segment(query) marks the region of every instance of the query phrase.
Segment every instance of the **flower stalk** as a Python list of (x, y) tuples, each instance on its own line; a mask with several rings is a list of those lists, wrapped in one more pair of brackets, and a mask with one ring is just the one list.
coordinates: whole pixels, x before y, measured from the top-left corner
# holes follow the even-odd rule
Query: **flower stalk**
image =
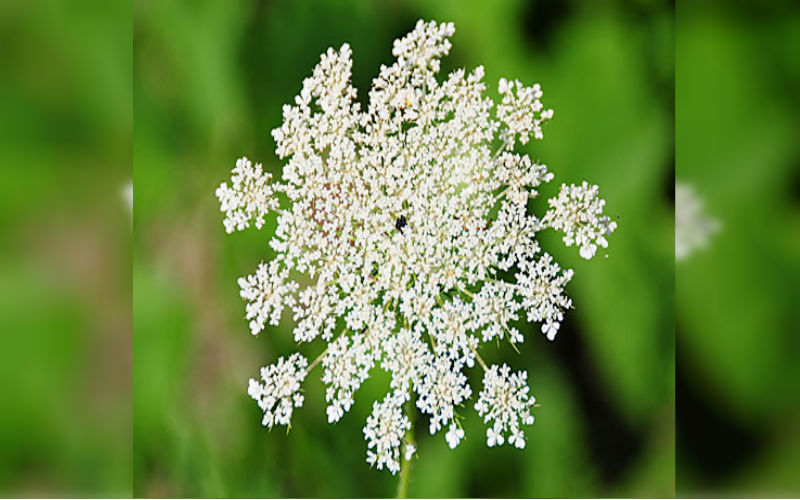
[(408, 498), (408, 492), (412, 468), (413, 452), (409, 453), (409, 449), (413, 451), (415, 446), (414, 427), (414, 419), (415, 409), (411, 398), (406, 404), (406, 413), (411, 421), (411, 425), (406, 432), (405, 437), (406, 452), (402, 458), (400, 473), (398, 483), (397, 498)]

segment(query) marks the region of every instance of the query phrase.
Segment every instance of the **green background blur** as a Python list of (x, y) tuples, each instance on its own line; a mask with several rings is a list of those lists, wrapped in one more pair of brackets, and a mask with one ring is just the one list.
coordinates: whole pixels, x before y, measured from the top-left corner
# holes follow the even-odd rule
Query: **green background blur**
[(0, 2), (0, 291), (0, 496), (63, 496), (130, 495), (132, 475), (131, 436), (132, 417), (131, 388), (131, 222), (129, 208), (120, 195), (132, 175), (132, 73), (131, 6), (122, 2), (38, 0), (31, 2)]
[[(305, 381), (306, 405), (294, 415), (292, 431), (262, 429), (260, 411), (246, 393), (247, 382), (261, 367), (294, 350), (289, 320), (253, 339), (248, 330), (235, 279), (251, 272), (268, 254), (269, 229), (225, 235), (213, 191), (243, 154), (278, 174), (280, 167), (269, 131), (280, 124), (282, 104), (290, 102), (324, 50), (348, 41), (354, 50), (353, 79), (362, 100), (381, 63), (391, 63), (392, 40), (411, 30), (418, 18), (455, 22), (452, 54), (443, 61), (443, 71), (484, 64), (492, 94), (501, 75), (543, 85), (545, 105), (555, 108), (555, 117), (530, 153), (550, 166), (558, 183), (588, 180), (599, 185), (618, 226), (606, 258), (583, 263), (574, 248), (566, 251), (556, 236), (545, 238), (546, 249), (577, 272), (569, 288), (575, 303), (556, 342), (548, 343), (535, 325), (525, 327), (526, 341), (521, 351), (484, 349), (486, 356), (527, 370), (539, 406), (525, 451), (486, 448), (484, 427), (473, 410), (466, 409), (466, 440), (452, 452), (442, 436), (419, 435), (419, 457), (412, 468), (411, 496), (669, 496), (674, 494), (673, 163), (673, 13), (670, 5), (656, 2), (586, 4), (511, 1), (344, 1), (135, 2), (134, 10), (135, 215), (134, 220), (134, 495), (139, 496), (394, 496), (397, 478), (366, 465), (362, 428), (374, 400), (382, 397), (388, 386), (379, 369), (357, 394), (355, 407), (335, 426), (327, 425), (323, 387), (316, 372)], [(544, 190), (548, 197), (558, 192), (556, 183)]]
[(676, 265), (677, 421), (677, 491), (683, 496), (798, 496), (800, 492), (800, 256), (800, 45), (800, 6), (795, 2), (719, 2), (715, 4), (681, 1), (677, 7), (676, 55), (676, 180), (691, 184), (706, 203), (706, 211), (723, 226), (707, 249)]

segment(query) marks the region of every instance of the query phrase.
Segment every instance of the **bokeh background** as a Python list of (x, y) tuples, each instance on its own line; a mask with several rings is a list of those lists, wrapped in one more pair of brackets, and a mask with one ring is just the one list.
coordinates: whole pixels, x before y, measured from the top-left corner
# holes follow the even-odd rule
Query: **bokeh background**
[(32, 2), (0, 2), (0, 255), (0, 497), (103, 496), (130, 495), (132, 478), (131, 437), (132, 416), (131, 380), (131, 212), (121, 193), (132, 177), (132, 72), (131, 7), (123, 2), (40, 0)]
[[(323, 384), (313, 375), (305, 383), (307, 402), (295, 415), (291, 432), (261, 428), (260, 411), (246, 393), (247, 382), (261, 367), (294, 350), (288, 320), (254, 339), (248, 330), (235, 279), (252, 271), (267, 254), (270, 229), (225, 235), (214, 191), (240, 156), (247, 155), (275, 173), (281, 172), (269, 131), (280, 123), (282, 105), (292, 99), (324, 50), (349, 41), (354, 51), (354, 82), (363, 100), (381, 63), (390, 63), (392, 41), (412, 29), (418, 18), (455, 22), (452, 54), (443, 62), (443, 71), (484, 64), (493, 96), (501, 75), (543, 85), (545, 105), (555, 108), (555, 117), (529, 153), (549, 165), (559, 183), (586, 180), (599, 184), (619, 227), (606, 258), (583, 263), (574, 248), (567, 251), (554, 235), (545, 239), (545, 248), (577, 273), (569, 288), (575, 304), (555, 342), (547, 342), (534, 325), (525, 327), (527, 339), (520, 352), (484, 350), (486, 356), (528, 371), (539, 406), (526, 450), (486, 449), (484, 428), (473, 411), (467, 409), (466, 440), (452, 452), (442, 436), (419, 435), (419, 456), (412, 471), (410, 495), (431, 497), (606, 496), (673, 496), (675, 473), (673, 273), (674, 30), (672, 5), (664, 2), (436, 1), (135, 1), (134, 6), (135, 200), (133, 262), (134, 306), (134, 496), (327, 496), (394, 496), (397, 478), (366, 465), (362, 427), (374, 401), (388, 390), (380, 371), (357, 393), (355, 408), (336, 426), (326, 424)], [(558, 191), (556, 183), (543, 191), (547, 197)]]
[(720, 222), (721, 228), (705, 249), (676, 264), (677, 422), (677, 490), (683, 496), (796, 496), (800, 495), (800, 259), (800, 93), (800, 9), (796, 2), (677, 2), (676, 45), (676, 179), (691, 185), (705, 202), (706, 212)]

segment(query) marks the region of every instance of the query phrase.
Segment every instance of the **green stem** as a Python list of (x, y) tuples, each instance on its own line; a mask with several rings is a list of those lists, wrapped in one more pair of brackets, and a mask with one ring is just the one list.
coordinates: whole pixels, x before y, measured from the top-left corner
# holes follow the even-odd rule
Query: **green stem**
[(476, 358), (483, 369), (484, 371), (488, 371), (488, 367), (484, 361), (481, 357), (477, 350), (473, 348), (472, 350), (476, 357)]
[[(411, 470), (411, 459), (406, 459), (405, 449), (401, 447), (401, 468), (397, 491), (397, 498), (408, 498), (408, 492)], [(414, 445), (414, 416), (415, 410), (412, 397), (406, 404), (406, 412), (411, 422), (411, 426), (407, 431), (405, 437), (405, 441), (407, 445)]]
[[(330, 348), (330, 343), (327, 348), (314, 359), (307, 369), (307, 373), (309, 373), (321, 362), (324, 357), (328, 352)], [(345, 328), (337, 337), (334, 341), (343, 335), (345, 335), (349, 332), (349, 328)]]

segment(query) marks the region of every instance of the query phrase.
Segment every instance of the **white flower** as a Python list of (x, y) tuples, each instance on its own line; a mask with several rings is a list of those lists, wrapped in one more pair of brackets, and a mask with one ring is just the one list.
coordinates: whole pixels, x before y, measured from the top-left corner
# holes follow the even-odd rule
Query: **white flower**
[(508, 324), (519, 319), (518, 312), (522, 307), (522, 303), (516, 299), (516, 286), (503, 282), (487, 282), (474, 297), (473, 301), (476, 328), (484, 327), (482, 334), (482, 341), (487, 342), (495, 338), (504, 338), (507, 333), (510, 343), (522, 342), (524, 338), (517, 328)]
[(301, 384), (307, 374), (306, 369), (308, 365), (306, 358), (295, 352), (286, 361), (282, 356), (275, 365), (266, 366), (261, 369), (261, 377), (263, 384), (253, 378), (249, 380), (248, 394), (257, 401), (264, 414), (262, 425), (272, 428), (275, 424), (289, 426), (294, 408), (302, 407), (304, 400), (304, 396), (300, 394)]
[(541, 124), (553, 117), (553, 109), (545, 110), (540, 100), (543, 94), (540, 85), (536, 84), (532, 87), (526, 87), (518, 80), (508, 81), (503, 77), (499, 82), (498, 89), (502, 96), (502, 101), (497, 110), (497, 118), (504, 123), (507, 127), (501, 134), (508, 148), (513, 147), (517, 134), (521, 144), (526, 144), (529, 140), (531, 132), (536, 139), (543, 139)]
[(368, 344), (365, 334), (357, 333), (351, 337), (341, 336), (329, 345), (328, 352), (323, 358), (322, 362), (324, 369), (322, 380), (328, 387), (326, 391), (326, 400), (330, 403), (327, 410), (329, 423), (333, 423), (339, 420), (350, 408), (354, 401), (353, 396), (355, 392), (368, 377), (370, 371), (375, 363), (376, 357), (380, 356), (380, 351)]
[(437, 356), (450, 359), (458, 366), (465, 365), (470, 368), (474, 365), (475, 353), (479, 343), (478, 338), (469, 332), (475, 329), (470, 320), (473, 314), (471, 305), (464, 302), (455, 296), (452, 301), (444, 302), (442, 307), (432, 310), (429, 318), (422, 318), (422, 323), (430, 334), (436, 339), (434, 350)]
[(406, 461), (410, 461), (413, 457), (416, 452), (416, 448), (414, 444), (408, 442), (405, 446), (405, 459)]
[(232, 184), (230, 188), (223, 182), (216, 191), (216, 195), (220, 201), (220, 210), (226, 214), (224, 222), (227, 233), (248, 228), (251, 220), (255, 219), (255, 226), (260, 229), (264, 223), (264, 217), (268, 212), (276, 210), (278, 206), (277, 200), (273, 195), (273, 188), (269, 183), (272, 177), (270, 173), (263, 171), (261, 163), (254, 165), (244, 156), (236, 162), (236, 166), (232, 172), (231, 180)]
[(564, 288), (573, 276), (573, 272), (571, 269), (561, 272), (560, 267), (549, 254), (545, 253), (537, 260), (525, 260), (519, 264), (520, 272), (516, 273), (517, 286), (522, 299), (522, 307), (527, 313), (527, 320), (542, 323), (542, 331), (549, 340), (554, 340), (563, 317), (563, 311), (571, 307), (572, 301), (564, 294)]
[(451, 449), (455, 449), (460, 442), (464, 435), (464, 431), (459, 427), (455, 424), (451, 424), (447, 433), (445, 437), (448, 444)]
[[(394, 474), (400, 470), (399, 454), (401, 442), (406, 431), (411, 428), (410, 420), (402, 413), (402, 405), (406, 399), (401, 392), (392, 392), (386, 396), (382, 403), (374, 402), (372, 414), (368, 417), (363, 432), (368, 445), (367, 462), (381, 470), (385, 467)], [(406, 455), (410, 454), (407, 447)]]
[(455, 408), (471, 396), (472, 391), (462, 371), (463, 365), (443, 357), (437, 357), (432, 364), (425, 367), (424, 374), (421, 381), (418, 393), (417, 406), (422, 412), (430, 415), (429, 430), (431, 434), (438, 432), (441, 428), (452, 423), (455, 417)]
[(504, 438), (502, 434), (498, 433), (492, 428), (487, 428), (487, 447), (493, 447), (496, 445), (501, 446), (504, 442)]
[(381, 365), (383, 369), (392, 374), (391, 387), (405, 393), (413, 386), (414, 391), (419, 391), (419, 383), (421, 379), (421, 374), (432, 364), (433, 356), (428, 347), (421, 337), (423, 332), (421, 327), (417, 327), (413, 331), (409, 329), (402, 329), (396, 334), (391, 336), (386, 340), (385, 349), (386, 354)]
[(694, 250), (706, 247), (711, 236), (718, 231), (720, 226), (718, 221), (707, 216), (704, 212), (703, 202), (697, 195), (692, 185), (682, 183), (675, 183), (675, 254), (676, 260), (682, 260), (689, 256)]
[(520, 429), (516, 428), (512, 428), (510, 432), (509, 444), (513, 445), (519, 449), (523, 449), (526, 444), (524, 437), (524, 432)]
[(528, 199), (539, 195), (535, 189), (543, 182), (548, 182), (553, 179), (554, 173), (548, 172), (545, 165), (533, 164), (528, 156), (503, 152), (497, 161), (497, 167), (494, 174), (500, 182), (506, 186), (506, 197), (517, 206), (524, 206)]
[[(538, 245), (537, 232), (549, 229), (563, 231), (566, 245), (578, 244), (582, 255), (593, 254), (616, 225), (601, 213), (604, 205), (595, 186), (565, 187), (542, 218), (531, 213), (527, 204), (555, 175), (514, 147), (543, 136), (542, 125), (554, 114), (543, 106), (541, 86), (500, 79), (501, 102), (496, 106), (485, 94), (484, 69), (457, 70), (439, 81), (440, 58), (448, 54), (454, 25), (419, 22), (411, 33), (393, 43), (394, 64), (382, 67), (368, 92), (368, 105), (363, 109), (350, 82), (352, 63), (350, 46), (326, 50), (292, 103), (283, 107), (283, 124), (272, 132), (284, 167), (278, 180), (243, 157), (232, 171), (231, 187), (224, 183), (217, 190), (227, 232), (264, 224), (269, 212), (275, 212), (277, 227), (269, 243), (276, 256), (239, 282), (253, 334), (279, 323), (285, 310), (291, 309), (296, 343), (324, 343), (308, 369), (322, 365), (329, 423), (337, 422), (355, 403), (355, 394), (377, 364), (391, 375), (391, 394), (375, 405), (364, 430), (370, 464), (398, 472), (402, 436), (411, 425), (402, 408), (406, 400), (427, 416), (431, 434), (444, 430), (448, 446), (455, 447), (465, 436), (456, 419), (472, 393), (465, 370), (486, 368), (478, 352), (482, 343), (506, 340), (515, 345), (525, 340), (516, 323), (523, 318), (537, 323), (552, 341), (571, 302), (564, 292), (573, 271), (563, 269)], [(509, 378), (494, 367), (486, 373), (478, 412), (495, 420), (486, 443), (524, 446), (525, 438), (518, 425), (533, 420), (522, 413), (527, 400), (514, 375)], [(251, 392), (265, 411), (265, 424), (288, 423), (292, 408), (303, 403), (297, 391), (307, 369), (304, 362), (281, 384), (277, 373), (288, 370), (286, 361), (264, 372), (266, 384), (251, 383)], [(518, 419), (512, 421), (498, 394), (512, 394)], [(415, 447), (406, 442), (405, 456), (414, 455)]]
[(246, 318), (250, 320), (249, 326), (252, 334), (256, 335), (262, 330), (267, 322), (273, 325), (278, 325), (284, 306), (294, 304), (295, 300), (292, 294), (297, 288), (297, 283), (287, 280), (289, 270), (285, 268), (281, 269), (280, 261), (273, 261), (268, 264), (260, 264), (255, 274), (239, 279), (240, 293), (241, 297), (248, 301), (246, 309)]
[(487, 446), (501, 446), (505, 441), (505, 434), (509, 433), (508, 443), (519, 448), (525, 448), (524, 432), (520, 429), (520, 425), (532, 425), (534, 420), (529, 411), (535, 401), (526, 384), (527, 376), (525, 371), (511, 374), (508, 366), (504, 364), (500, 367), (493, 365), (485, 372), (483, 382), (484, 386), (474, 407), (487, 423), (492, 422), (492, 426), (487, 429)]
[(563, 240), (567, 246), (576, 245), (580, 247), (580, 256), (588, 260), (595, 255), (598, 246), (606, 248), (608, 244), (606, 237), (616, 229), (617, 225), (608, 216), (602, 215), (605, 204), (605, 200), (598, 198), (598, 185), (590, 186), (585, 180), (580, 186), (572, 185), (562, 185), (558, 197), (549, 200), (550, 209), (544, 217), (544, 222), (551, 227), (565, 233)]

